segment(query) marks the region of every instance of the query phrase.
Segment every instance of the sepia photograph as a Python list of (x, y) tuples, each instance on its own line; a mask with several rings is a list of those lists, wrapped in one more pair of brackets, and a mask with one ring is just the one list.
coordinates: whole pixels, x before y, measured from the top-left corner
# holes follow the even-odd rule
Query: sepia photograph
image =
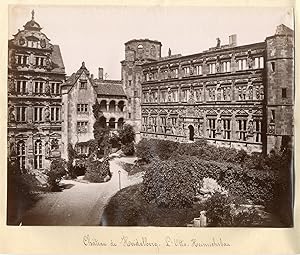
[[(7, 119), (7, 184), (6, 225), (21, 226), (78, 226), (179, 227), (194, 228), (227, 227), (292, 228), (294, 224), (294, 119), (295, 86), (294, 9), (281, 7), (216, 7), (136, 6), (8, 5)], [(83, 240), (90, 244), (90, 238)]]

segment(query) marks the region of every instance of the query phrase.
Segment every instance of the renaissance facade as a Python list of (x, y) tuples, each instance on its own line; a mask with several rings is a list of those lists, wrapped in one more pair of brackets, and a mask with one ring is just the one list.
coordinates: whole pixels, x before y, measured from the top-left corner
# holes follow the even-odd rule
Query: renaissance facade
[(18, 162), (21, 170), (41, 170), (49, 167), (50, 161), (54, 158), (61, 156), (61, 85), (65, 79), (65, 70), (59, 46), (51, 44), (49, 38), (41, 31), (42, 29), (39, 24), (35, 21), (33, 11), (31, 20), (26, 23), (23, 30), (19, 30), (8, 43), (8, 158), (17, 157)]
[(101, 113), (100, 120), (102, 127), (108, 126), (113, 133), (118, 129), (122, 127), (126, 116), (126, 108), (127, 98), (123, 90), (121, 80), (109, 80), (103, 78), (103, 69), (99, 67), (98, 78), (95, 78), (88, 70), (83, 62), (79, 70), (71, 75), (62, 86), (62, 114), (63, 118), (62, 133), (63, 141), (62, 158), (68, 159), (68, 146), (70, 145), (77, 151), (78, 155), (88, 155), (89, 146), (87, 142), (94, 139), (93, 126), (95, 122), (95, 118), (93, 112), (93, 106), (97, 100), (100, 106)]
[[(164, 58), (160, 57), (161, 42), (146, 40), (133, 40), (126, 43), (125, 55), (127, 59), (131, 58), (131, 62), (123, 61), (123, 85), (130, 96), (135, 95), (141, 100), (132, 107), (141, 115), (135, 114), (135, 120), (140, 131), (141, 137), (150, 138), (167, 139), (181, 141), (193, 141), (205, 138), (208, 142), (221, 146), (243, 149), (249, 152), (258, 151), (268, 152), (272, 149), (278, 150), (292, 141), (293, 133), (294, 77), (294, 62), (293, 58), (294, 50), (293, 31), (284, 25), (279, 25), (275, 34), (266, 38), (264, 42), (241, 46), (237, 46), (236, 35), (229, 36), (229, 44), (223, 45), (217, 39), (217, 46), (203, 52), (187, 56), (172, 56), (169, 49), (169, 56)], [(135, 86), (130, 81), (130, 77), (135, 77)], [(128, 51), (135, 52), (129, 56)]]

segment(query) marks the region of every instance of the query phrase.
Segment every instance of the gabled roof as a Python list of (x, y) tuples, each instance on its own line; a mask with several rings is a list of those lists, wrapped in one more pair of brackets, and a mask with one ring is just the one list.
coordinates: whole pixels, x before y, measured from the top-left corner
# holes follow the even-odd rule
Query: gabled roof
[(50, 71), (53, 72), (65, 73), (65, 69), (61, 53), (60, 49), (58, 45), (53, 45), (53, 49), (51, 57), (52, 63), (53, 69)]
[(95, 88), (97, 92), (97, 95), (102, 96), (126, 96), (122, 86), (122, 82), (119, 80), (102, 80), (96, 79), (94, 80), (93, 80)]

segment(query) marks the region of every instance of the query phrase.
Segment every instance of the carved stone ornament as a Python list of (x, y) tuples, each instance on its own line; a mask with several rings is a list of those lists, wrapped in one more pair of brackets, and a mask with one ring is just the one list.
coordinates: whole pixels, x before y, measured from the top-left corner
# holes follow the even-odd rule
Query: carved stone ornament
[(45, 109), (45, 114), (44, 112), (45, 116), (45, 121), (48, 122), (50, 121), (50, 110), (48, 105)]
[(45, 48), (46, 46), (46, 40), (45, 39), (41, 39), (40, 44), (42, 48)]
[(48, 81), (47, 81), (45, 85), (45, 93), (46, 95), (50, 95), (50, 85)]
[(24, 45), (25, 43), (25, 38), (21, 37), (20, 36), (19, 43), (20, 45)]

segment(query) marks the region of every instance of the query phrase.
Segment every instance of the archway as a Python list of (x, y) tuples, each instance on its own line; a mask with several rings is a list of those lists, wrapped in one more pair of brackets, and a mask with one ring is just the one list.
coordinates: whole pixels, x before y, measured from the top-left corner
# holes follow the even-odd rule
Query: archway
[(189, 139), (190, 141), (194, 141), (194, 127), (191, 125), (188, 126), (189, 130)]
[(115, 129), (115, 118), (110, 118), (109, 122), (109, 126), (111, 129)]
[(106, 100), (102, 100), (100, 103), (100, 110), (103, 111), (107, 111), (107, 104)]
[(118, 121), (117, 125), (119, 129), (123, 127), (124, 119), (125, 118), (119, 118)]
[(116, 104), (114, 100), (112, 100), (111, 102), (110, 100), (109, 106), (109, 110), (110, 112), (114, 112), (116, 107)]

